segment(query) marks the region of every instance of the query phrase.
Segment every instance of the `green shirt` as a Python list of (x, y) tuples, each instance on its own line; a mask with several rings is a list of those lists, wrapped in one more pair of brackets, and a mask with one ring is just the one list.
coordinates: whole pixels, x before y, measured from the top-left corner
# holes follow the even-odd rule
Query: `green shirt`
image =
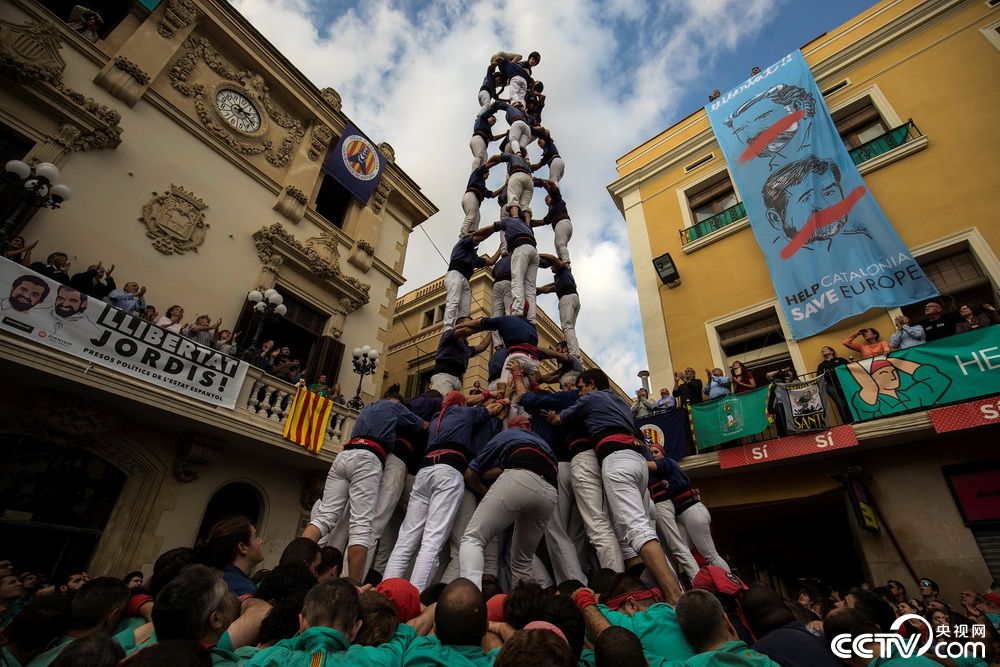
[(358, 645), (352, 646), (342, 633), (335, 629), (323, 627), (312, 627), (289, 639), (283, 640), (271, 647), (261, 650), (246, 664), (255, 667), (310, 667), (314, 654), (323, 653), (322, 667), (400, 667), (404, 652), (416, 636), (412, 627), (401, 624), (390, 641), (377, 647), (371, 647)]
[(33, 660), (28, 663), (27, 667), (47, 667), (58, 658), (61, 653), (75, 638), (63, 635), (53, 647), (35, 657)]
[(952, 380), (932, 366), (922, 365), (915, 370), (912, 376), (898, 371), (900, 385), (895, 391), (896, 397), (879, 392), (874, 405), (869, 405), (862, 400), (859, 393), (851, 397), (851, 407), (860, 420), (865, 420), (881, 417), (916, 408), (933, 406), (947, 390)]
[(121, 647), (127, 656), (137, 648), (135, 635), (135, 631), (147, 623), (142, 617), (128, 617), (122, 619), (113, 632), (112, 639), (118, 643)]
[(680, 630), (675, 610), (665, 603), (654, 603), (647, 609), (630, 616), (622, 612), (610, 610), (605, 605), (598, 605), (599, 609), (611, 625), (624, 628), (638, 636), (646, 653), (669, 660), (684, 660), (693, 655), (693, 651)]
[(14, 656), (6, 647), (0, 647), (0, 666), (5, 667), (22, 667), (21, 663)]
[(732, 641), (724, 644), (715, 650), (697, 654), (687, 659), (684, 663), (688, 667), (780, 667), (779, 663), (772, 661), (769, 657), (751, 649), (742, 641)]
[(485, 655), (481, 646), (464, 646), (442, 645), (436, 637), (432, 636), (414, 638), (403, 655), (403, 666), (408, 667), (488, 667), (492, 665), (499, 650), (492, 651)]

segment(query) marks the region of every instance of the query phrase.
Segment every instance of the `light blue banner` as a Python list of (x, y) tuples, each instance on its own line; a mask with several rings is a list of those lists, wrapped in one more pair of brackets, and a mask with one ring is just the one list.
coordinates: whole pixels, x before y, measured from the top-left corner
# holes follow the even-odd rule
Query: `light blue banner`
[(753, 230), (766, 259), (777, 295), (795, 340), (818, 334), (841, 320), (875, 308), (902, 306), (939, 294), (897, 234), (862, 179), (838, 133), (813, 76), (798, 50), (708, 104), (706, 111), (746, 209)]

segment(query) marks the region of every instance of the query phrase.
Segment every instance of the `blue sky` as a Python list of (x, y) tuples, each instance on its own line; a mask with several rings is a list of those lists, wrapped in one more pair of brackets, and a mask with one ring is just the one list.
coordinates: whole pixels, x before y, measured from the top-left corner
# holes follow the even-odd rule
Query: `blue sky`
[[(402, 294), (442, 275), (447, 268), (430, 241), (447, 256), (455, 242), (462, 217), (460, 202), (472, 160), (468, 146), (478, 90), (490, 55), (498, 50), (541, 51), (543, 59), (534, 75), (545, 82), (548, 97), (544, 119), (568, 167), (561, 186), (575, 227), (570, 251), (583, 305), (577, 327), (582, 347), (626, 390), (638, 385), (636, 373), (647, 365), (625, 224), (605, 189), (615, 177), (614, 159), (703, 105), (714, 87), (724, 91), (748, 77), (753, 65), (764, 67), (876, 3), (869, 0), (808, 1), (782, 0), (620, 0), (609, 4), (590, 0), (510, 0), (502, 4), (485, 0), (442, 0), (438, 2), (267, 0), (230, 0), (246, 17), (319, 87), (332, 86), (342, 94), (345, 112), (375, 141), (388, 141), (395, 149), (397, 161), (441, 210), (410, 238)], [(539, 250), (552, 252), (551, 230), (538, 228)], [(483, 224), (496, 219), (496, 203), (488, 199), (482, 206)], [(539, 304), (558, 321), (555, 296), (541, 296)], [(537, 192), (531, 205), (540, 218), (545, 209), (541, 192)], [(496, 188), (504, 179), (498, 167), (489, 181)], [(496, 239), (485, 241), (483, 251), (494, 251)], [(549, 271), (539, 271), (539, 285), (549, 280)], [(534, 145), (529, 150), (535, 160), (541, 151)], [(694, 359), (683, 363), (704, 366)]]

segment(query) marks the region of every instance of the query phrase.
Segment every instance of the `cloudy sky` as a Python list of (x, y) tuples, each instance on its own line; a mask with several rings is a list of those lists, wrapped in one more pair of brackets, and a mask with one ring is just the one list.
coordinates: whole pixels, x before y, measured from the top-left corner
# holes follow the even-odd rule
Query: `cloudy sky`
[[(232, 0), (234, 6), (319, 87), (332, 86), (343, 96), (345, 112), (375, 141), (388, 141), (395, 149), (397, 161), (441, 210), (410, 237), (402, 294), (442, 275), (447, 268), (434, 246), (448, 256), (463, 218), (460, 203), (472, 161), (468, 145), (477, 104), (476, 98), (490, 55), (496, 51), (541, 52), (543, 59), (534, 76), (545, 83), (547, 98), (544, 119), (568, 167), (561, 185), (575, 227), (570, 249), (583, 307), (577, 327), (582, 346), (626, 391), (637, 385), (636, 373), (647, 366), (625, 225), (605, 189), (616, 176), (614, 159), (703, 105), (711, 89), (725, 90), (748, 77), (752, 66), (769, 64), (874, 4), (873, 0), (650, 0), (617, 0), (605, 3), (588, 0), (441, 0), (434, 2), (408, 0)], [(553, 252), (550, 228), (537, 229), (540, 251)], [(541, 306), (558, 321), (555, 295), (542, 296)], [(483, 223), (496, 219), (495, 200), (483, 203)], [(541, 191), (536, 191), (533, 208), (540, 216), (544, 209)], [(496, 188), (504, 178), (499, 166), (489, 182)], [(494, 237), (482, 246), (492, 253), (497, 242)], [(549, 281), (549, 271), (539, 271), (539, 284)], [(541, 152), (531, 146), (533, 160)]]

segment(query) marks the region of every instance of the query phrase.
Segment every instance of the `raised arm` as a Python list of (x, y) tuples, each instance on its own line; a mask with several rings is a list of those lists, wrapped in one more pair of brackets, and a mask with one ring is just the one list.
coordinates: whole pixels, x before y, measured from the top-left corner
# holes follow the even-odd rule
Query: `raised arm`
[(842, 341), (843, 345), (848, 348), (859, 352), (862, 350), (861, 346), (853, 342), (857, 337), (861, 335), (861, 331), (856, 331)]
[(868, 372), (858, 364), (850, 364), (849, 369), (854, 379), (858, 382), (860, 389), (858, 396), (868, 405), (875, 405), (878, 398), (878, 385)]

